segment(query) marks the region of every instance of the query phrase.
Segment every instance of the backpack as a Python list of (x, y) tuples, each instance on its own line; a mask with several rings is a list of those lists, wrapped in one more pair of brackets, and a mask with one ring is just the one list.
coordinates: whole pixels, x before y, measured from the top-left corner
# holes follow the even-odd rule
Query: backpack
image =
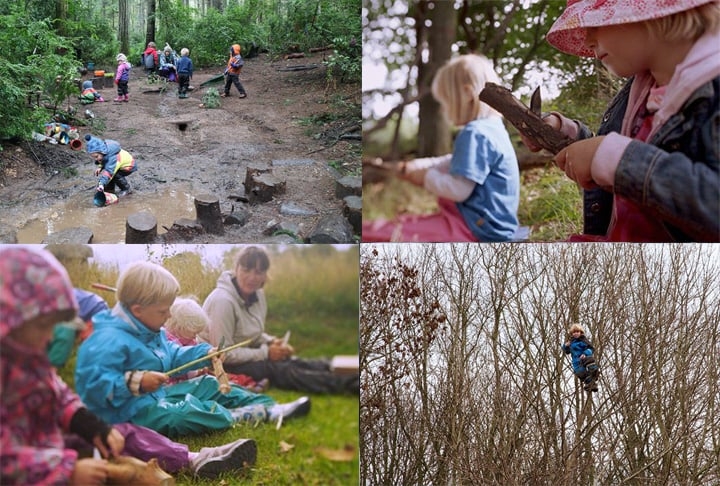
[(155, 67), (155, 63), (153, 54), (145, 54), (143, 61), (145, 68), (149, 69), (153, 69)]

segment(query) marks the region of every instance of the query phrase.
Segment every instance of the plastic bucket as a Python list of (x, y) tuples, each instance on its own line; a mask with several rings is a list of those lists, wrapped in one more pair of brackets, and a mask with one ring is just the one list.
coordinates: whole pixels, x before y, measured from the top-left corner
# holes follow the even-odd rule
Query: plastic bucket
[(112, 193), (96, 191), (94, 197), (93, 201), (95, 206), (100, 207), (106, 206), (114, 204), (118, 202), (118, 197), (116, 194)]
[(94, 66), (94, 62), (88, 62), (86, 66), (88, 70), (94, 70), (95, 64)]

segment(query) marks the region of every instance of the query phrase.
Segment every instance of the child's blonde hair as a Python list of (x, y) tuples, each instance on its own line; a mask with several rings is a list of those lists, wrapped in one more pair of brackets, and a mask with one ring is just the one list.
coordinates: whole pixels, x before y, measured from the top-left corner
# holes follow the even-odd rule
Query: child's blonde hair
[(118, 301), (127, 307), (134, 305), (150, 305), (160, 303), (172, 302), (178, 295), (180, 288), (178, 281), (168, 270), (157, 264), (143, 261), (130, 264), (121, 274), (118, 280), (116, 296)]
[(189, 49), (185, 48), (182, 48), (181, 51), (181, 56), (185, 56), (189, 55)]
[(209, 318), (195, 298), (191, 296), (176, 299), (170, 309), (171, 317), (165, 322), (165, 328), (172, 334), (177, 337), (184, 339), (194, 339), (199, 333), (207, 328), (209, 324)]
[(714, 2), (699, 6), (695, 8), (652, 20), (644, 21), (651, 33), (666, 40), (671, 42), (675, 41), (690, 40), (695, 41), (707, 32), (713, 32), (720, 28), (720, 3)]
[(477, 118), (484, 118), (499, 114), (485, 103), (480, 102), (478, 97), (487, 82), (499, 84), (500, 80), (491, 63), (485, 56), (473, 54), (459, 56), (451, 60), (439, 69), (433, 81), (431, 89), (433, 95), (443, 107), (445, 114), (449, 120), (456, 125), (463, 125)]
[(573, 323), (570, 327), (568, 331), (568, 335), (572, 336), (572, 333), (576, 331), (580, 331), (583, 336), (585, 333), (584, 328), (578, 323)]

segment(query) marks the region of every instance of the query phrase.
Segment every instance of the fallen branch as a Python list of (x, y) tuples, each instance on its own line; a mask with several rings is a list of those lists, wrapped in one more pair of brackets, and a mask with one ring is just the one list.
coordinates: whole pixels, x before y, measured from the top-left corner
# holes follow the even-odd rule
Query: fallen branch
[(479, 96), (480, 101), (484, 102), (502, 114), (519, 132), (539, 146), (555, 155), (574, 141), (568, 137), (544, 122), (540, 116), (533, 112), (520, 101), (513, 96), (510, 90), (493, 83), (488, 83)]

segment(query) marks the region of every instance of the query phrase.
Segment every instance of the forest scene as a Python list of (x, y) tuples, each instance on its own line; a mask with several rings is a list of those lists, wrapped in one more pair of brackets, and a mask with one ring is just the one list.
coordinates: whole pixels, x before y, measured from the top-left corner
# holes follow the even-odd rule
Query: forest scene
[[(504, 86), (528, 106), (532, 91), (540, 87), (543, 112), (557, 111), (572, 119), (578, 119), (595, 130), (608, 103), (623, 84), (623, 80), (612, 75), (595, 59), (567, 55), (552, 47), (544, 37), (565, 7), (565, 2), (542, 0), (435, 2), (430, 1), (390, 2), (363, 0), (363, 90), (364, 170), (363, 215), (365, 219), (391, 218), (401, 213), (428, 214), (437, 211), (436, 197), (375, 167), (378, 161), (391, 163), (416, 158), (442, 155), (451, 152), (454, 131), (440, 112), (440, 106), (430, 93), (430, 86), (437, 69), (457, 54), (480, 53), (490, 59)], [(506, 121), (519, 163), (521, 188), (518, 215), (521, 224), (530, 230), (529, 241), (561, 241), (582, 230), (582, 200), (579, 187), (558, 170), (548, 152), (531, 153), (521, 141), (517, 130)]]
[[(5, 214), (0, 230), (3, 242), (40, 243), (55, 233), (77, 227), (89, 228), (94, 243), (125, 243), (125, 220), (135, 212), (150, 211), (162, 235), (179, 220), (194, 218), (193, 199), (208, 193), (217, 197), (223, 217), (234, 214), (240, 224), (226, 225), (224, 234), (193, 231), (167, 234), (173, 242), (204, 243), (271, 240), (280, 233), (284, 243), (303, 242), (325, 216), (343, 217), (344, 196), (334, 196), (339, 179), (360, 175), (360, 0), (306, 2), (295, 0), (190, 1), (170, 0), (102, 0), (12, 1), (0, 5), (0, 93), (4, 101), (0, 111), (0, 196)], [(115, 141), (136, 160), (137, 172), (127, 179), (134, 193), (111, 207), (93, 207), (93, 164), (85, 149), (50, 133), (54, 127), (83, 142), (86, 135)], [(195, 69), (185, 98), (179, 96), (178, 83), (147, 69), (142, 63), (144, 50), (152, 41), (161, 55), (167, 46), (178, 57), (186, 48)], [(253, 164), (272, 174), (280, 191), (249, 205), (253, 187), (245, 188), (248, 166)], [(248, 97), (242, 98), (236, 85), (229, 85), (227, 98), (222, 97), (227, 77), (223, 76), (233, 44), (239, 45), (244, 63), (238, 78)], [(119, 53), (131, 64), (128, 99), (116, 103), (118, 85), (113, 83)], [(81, 83), (89, 81), (105, 101), (83, 104), (79, 99)], [(179, 204), (161, 204), (171, 198)]]
[[(718, 248), (713, 245), (577, 245), (363, 244), (361, 250), (361, 402), (360, 406), (361, 476), (363, 484), (603, 484), (714, 484), (719, 482), (718, 371), (711, 360), (720, 350), (720, 296), (718, 292)], [(585, 391), (573, 373), (570, 357), (561, 349), (574, 322), (583, 326), (599, 365), (598, 392)]]

